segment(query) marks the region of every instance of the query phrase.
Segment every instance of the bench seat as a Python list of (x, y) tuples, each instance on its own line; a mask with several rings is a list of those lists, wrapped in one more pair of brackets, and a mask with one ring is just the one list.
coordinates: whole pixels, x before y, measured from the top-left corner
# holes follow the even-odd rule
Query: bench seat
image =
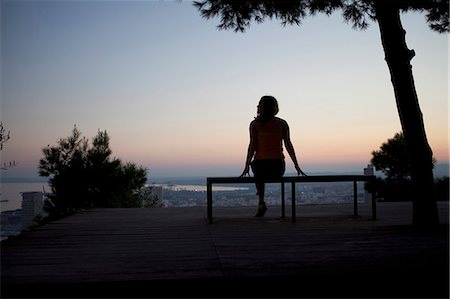
[[(285, 218), (285, 194), (284, 187), (286, 183), (291, 184), (291, 188), (292, 222), (296, 222), (296, 205), (295, 186), (297, 183), (320, 182), (353, 182), (354, 208), (354, 215), (358, 216), (357, 195), (357, 182), (363, 181), (364, 182), (374, 182), (376, 178), (374, 175), (318, 175), (314, 176), (286, 176), (276, 179), (263, 180), (267, 183), (281, 183), (281, 196), (282, 218)], [(212, 186), (215, 184), (235, 184), (256, 183), (256, 177), (207, 177), (207, 218), (209, 223), (213, 223), (212, 210), (213, 205)], [(376, 204), (375, 193), (372, 193), (372, 219), (376, 221)]]

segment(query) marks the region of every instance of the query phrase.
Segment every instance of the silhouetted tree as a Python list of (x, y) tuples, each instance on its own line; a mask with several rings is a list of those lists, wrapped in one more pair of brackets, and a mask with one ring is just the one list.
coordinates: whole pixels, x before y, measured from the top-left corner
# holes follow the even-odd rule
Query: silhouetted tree
[(371, 164), (374, 166), (377, 171), (381, 171), (385, 174), (387, 179), (391, 180), (402, 181), (407, 181), (411, 180), (411, 168), (407, 155), (406, 144), (402, 132), (396, 133), (394, 137), (388, 140), (380, 146), (380, 149), (372, 152)]
[[(407, 155), (406, 143), (404, 139), (403, 133), (399, 132), (393, 138), (389, 139), (380, 146), (380, 149), (372, 152), (372, 156), (371, 163), (377, 171), (381, 171), (385, 174), (386, 178), (377, 178), (376, 185), (372, 186), (377, 194), (377, 197), (380, 197), (387, 201), (397, 201), (401, 200), (408, 201), (412, 199), (413, 195), (413, 188), (411, 176), (411, 165)], [(433, 157), (433, 167), (435, 162)]]
[[(4, 127), (2, 122), (0, 122), (0, 151), (3, 150), (5, 142), (6, 143), (9, 139), (10, 141), (10, 131), (6, 132), (6, 130)], [(15, 167), (19, 164), (14, 160), (15, 161), (3, 162), (3, 165), (0, 165), (0, 169), (2, 170), (6, 170), (9, 168)]]
[(3, 150), (4, 144), (5, 143), (10, 139), (10, 131), (6, 132), (5, 128), (4, 127), (2, 122), (0, 122), (0, 151)]
[(353, 24), (353, 28), (360, 29), (366, 29), (370, 20), (378, 22), (381, 35), (381, 39), (394, 90), (398, 110), (407, 148), (411, 169), (411, 177), (415, 190), (413, 200), (413, 223), (420, 226), (427, 226), (439, 223), (437, 207), (433, 194), (432, 151), (428, 143), (425, 131), (424, 124), (417, 96), (410, 62), (415, 54), (413, 50), (408, 49), (405, 38), (405, 33), (400, 18), (400, 12), (409, 10), (425, 12), (427, 21), (431, 29), (441, 33), (449, 31), (449, 0), (418, 0), (414, 1), (400, 0), (291, 0), (287, 1), (267, 0), (251, 0), (247, 1), (225, 0), (207, 0), (203, 1), (194, 1), (194, 6), (198, 8), (202, 16), (208, 19), (217, 16), (222, 17), (218, 29), (233, 29), (237, 32), (243, 32), (254, 21), (261, 24), (266, 18), (275, 18), (280, 19), (283, 25), (289, 24), (300, 25), (303, 18), (320, 12), (329, 15), (338, 9), (342, 11), (344, 20)]
[(56, 146), (48, 146), (43, 149), (44, 156), (39, 163), (39, 175), (49, 177), (49, 184), (52, 190), (51, 202), (52, 206), (49, 211), (52, 217), (57, 218), (81, 209), (93, 207), (141, 207), (138, 191), (146, 184), (146, 170), (131, 163), (123, 164), (118, 158), (111, 158), (112, 151), (109, 146), (109, 137), (106, 131), (99, 131), (92, 141), (92, 146), (85, 137), (82, 137), (78, 128), (74, 127), (72, 135), (66, 138), (61, 138)]

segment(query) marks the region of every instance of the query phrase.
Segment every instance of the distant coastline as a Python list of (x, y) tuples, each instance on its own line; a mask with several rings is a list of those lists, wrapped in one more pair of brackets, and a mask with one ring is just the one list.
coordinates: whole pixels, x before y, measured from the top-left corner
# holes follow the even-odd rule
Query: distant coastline
[[(150, 184), (169, 184), (171, 183), (179, 185), (185, 185), (206, 184), (206, 176), (166, 176), (162, 177), (149, 177), (147, 183)], [(5, 172), (0, 179), (1, 183), (48, 183), (48, 178), (36, 176), (32, 177), (11, 177), (5, 176)], [(433, 171), (435, 178), (448, 177), (450, 172), (450, 163), (436, 163)], [(308, 175), (324, 175), (347, 174), (360, 174), (364, 171), (362, 169), (359, 171), (323, 171), (309, 172)], [(376, 172), (376, 176), (383, 176), (382, 172)], [(229, 174), (225, 174), (223, 175), (212, 175), (215, 176), (234, 176)], [(286, 173), (286, 175), (296, 175), (293, 173)]]
[(1, 179), (1, 183), (46, 183), (48, 182), (48, 178), (36, 176), (37, 177), (2, 177)]

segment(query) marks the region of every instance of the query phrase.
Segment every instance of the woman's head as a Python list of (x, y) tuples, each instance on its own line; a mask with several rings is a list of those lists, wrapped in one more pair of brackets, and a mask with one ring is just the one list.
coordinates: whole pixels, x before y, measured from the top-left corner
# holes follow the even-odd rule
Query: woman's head
[(257, 118), (259, 119), (266, 120), (271, 118), (275, 116), (278, 112), (279, 111), (278, 106), (277, 100), (272, 96), (268, 96), (266, 95), (261, 98), (258, 105)]

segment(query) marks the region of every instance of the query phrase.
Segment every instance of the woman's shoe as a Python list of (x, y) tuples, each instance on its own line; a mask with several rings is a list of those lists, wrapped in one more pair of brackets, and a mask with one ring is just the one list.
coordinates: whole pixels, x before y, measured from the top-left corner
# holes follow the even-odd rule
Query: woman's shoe
[(267, 210), (267, 208), (265, 204), (263, 205), (261, 205), (259, 206), (257, 214), (256, 213), (255, 217), (263, 217), (265, 214)]

